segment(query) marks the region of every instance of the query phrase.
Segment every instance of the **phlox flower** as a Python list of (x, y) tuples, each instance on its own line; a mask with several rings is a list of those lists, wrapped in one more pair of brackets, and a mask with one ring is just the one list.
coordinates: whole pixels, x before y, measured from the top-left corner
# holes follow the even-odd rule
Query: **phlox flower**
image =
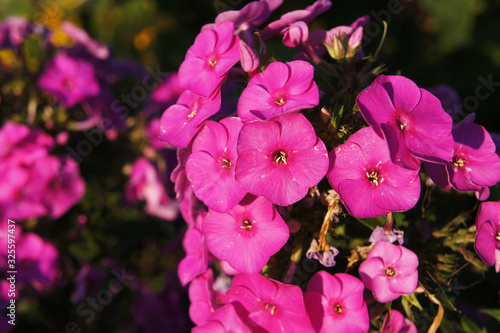
[(297, 286), (284, 284), (275, 280), (266, 278), (259, 274), (238, 274), (233, 279), (233, 286), (227, 293), (229, 301), (237, 304), (240, 315), (244, 318), (248, 318), (249, 326), (253, 328), (252, 332), (285, 332), (310, 333), (314, 332), (307, 314), (301, 289)]
[(16, 49), (25, 39), (29, 37), (35, 32), (35, 28), (32, 23), (27, 20), (26, 18), (18, 16), (10, 16), (3, 21), (0, 25), (0, 48), (12, 48)]
[(224, 11), (217, 16), (215, 20), (215, 24), (208, 24), (203, 27), (203, 29), (207, 29), (212, 28), (218, 24), (223, 22), (230, 21), (234, 23), (235, 34), (243, 33), (247, 38), (248, 42), (252, 43), (253, 38), (252, 34), (255, 28), (265, 22), (269, 17), (273, 11), (283, 3), (283, 0), (260, 0), (258, 1), (253, 1), (247, 4), (241, 10), (232, 10)]
[(238, 43), (239, 37), (233, 35), (234, 31), (234, 23), (229, 21), (216, 25), (213, 29), (203, 30), (196, 38), (194, 43), (188, 50), (184, 61), (180, 66), (178, 73), (179, 81), (182, 87), (186, 88), (203, 97), (209, 98), (220, 86), (230, 68), (234, 66), (239, 60), (239, 56)]
[(225, 260), (236, 270), (243, 273), (255, 273), (260, 271), (266, 264), (271, 256), (280, 250), (288, 239), (289, 235), (288, 227), (271, 203), (264, 198), (247, 195), (240, 203), (227, 213), (219, 213), (213, 210), (209, 211), (203, 223), (203, 231), (209, 251), (220, 260)]
[(76, 275), (73, 281), (75, 288), (72, 293), (70, 297), (71, 302), (74, 304), (78, 303), (89, 297), (96, 295), (100, 291), (106, 276), (102, 269), (100, 267), (93, 265), (89, 263), (84, 263)]
[(197, 325), (202, 325), (206, 323), (208, 319), (215, 311), (226, 303), (226, 295), (218, 292), (214, 290), (214, 283), (213, 272), (211, 268), (201, 275), (192, 281), (189, 287), (189, 298), (191, 302), (189, 309), (189, 314), (192, 321)]
[(65, 158), (52, 156), (47, 156), (46, 158), (40, 159), (33, 163), (31, 170), (32, 175), (30, 179), (29, 186), (24, 193), (33, 192), (33, 197), (37, 192), (40, 197), (40, 201), (47, 209), (47, 213), (48, 217), (55, 219), (59, 218), (73, 206), (81, 200), (85, 192), (85, 182), (81, 177), (77, 163), (69, 157)]
[(309, 188), (318, 184), (325, 175), (328, 168), (328, 158), (326, 148), (321, 140), (317, 137), (311, 124), (301, 113), (280, 116), (266, 122), (256, 121), (245, 124), (241, 131), (238, 142), (238, 159), (236, 165), (236, 179), (250, 194), (261, 195), (277, 205), (286, 206), (296, 202), (303, 198), (308, 192)]
[(290, 25), (282, 30), (281, 33), (283, 36), (283, 44), (289, 47), (297, 47), (301, 45), (306, 43), (309, 37), (309, 31), (308, 27), (306, 23), (302, 21), (298, 21), (290, 24)]
[(359, 272), (362, 280), (366, 287), (373, 292), (375, 298), (378, 302), (385, 303), (397, 299), (403, 294), (410, 295), (416, 290), (418, 282), (418, 273), (417, 269), (418, 263), (418, 259), (415, 253), (401, 246), (388, 243), (384, 241), (378, 241), (370, 251), (365, 262), (360, 265)]
[(395, 310), (391, 310), (385, 317), (380, 333), (417, 333), (416, 327), (409, 319), (404, 317), (399, 311)]
[(363, 298), (364, 285), (358, 279), (350, 275), (342, 273), (338, 273), (332, 276), (325, 271), (320, 271), (315, 274), (308, 283), (307, 290), (304, 297), (307, 311), (316, 332), (326, 333), (327, 332), (336, 332), (363, 333), (368, 331), (370, 325), (367, 306)]
[(39, 236), (33, 233), (23, 233), (16, 243), (16, 259), (18, 263), (18, 273), (15, 280), (21, 283), (31, 283), (36, 289), (42, 289), (54, 283), (59, 273), (58, 258), (58, 251), (54, 245), (45, 241)]
[(420, 88), (412, 81), (405, 77), (396, 75), (388, 76), (380, 75), (370, 86), (361, 92), (357, 98), (357, 104), (364, 118), (379, 136), (385, 138), (389, 146), (392, 162), (407, 168), (416, 169), (420, 167), (420, 160), (442, 163), (449, 161), (453, 153), (452, 122), (451, 116), (444, 111), (439, 100), (429, 92)]
[(131, 203), (135, 203), (142, 200), (146, 201), (145, 211), (149, 214), (168, 220), (175, 220), (178, 214), (178, 208), (177, 203), (171, 200), (166, 193), (164, 185), (155, 166), (144, 157), (141, 157), (136, 160), (132, 166), (132, 170), (129, 176), (129, 180), (126, 185), (125, 191), (126, 199)]
[(67, 36), (64, 36), (65, 37), (70, 39), (69, 43), (73, 49), (73, 53), (77, 54), (82, 55), (82, 53), (87, 53), (92, 57), (102, 60), (109, 58), (110, 53), (109, 48), (105, 45), (93, 39), (88, 35), (86, 31), (76, 26), (69, 21), (65, 21), (61, 23), (60, 30), (51, 36), (52, 42), (57, 43), (56, 37), (58, 33), (63, 33)]
[(62, 53), (60, 53), (48, 62), (43, 73), (39, 76), (38, 84), (40, 88), (50, 94), (54, 95), (61, 104), (66, 107), (71, 107), (89, 97), (95, 96), (101, 91), (95, 75), (95, 70), (91, 63), (84, 60), (74, 59)]
[(227, 212), (243, 199), (247, 191), (242, 188), (235, 178), (235, 169), (237, 157), (237, 141), (239, 132), (243, 125), (239, 118), (232, 117), (225, 118), (218, 123), (213, 121), (209, 121), (205, 122), (203, 128), (193, 141), (192, 152), (187, 161), (186, 166), (186, 174), (192, 185), (193, 190), (197, 197), (206, 204), (209, 208), (218, 212)]
[(208, 269), (208, 252), (205, 237), (201, 231), (202, 226), (206, 217), (205, 213), (197, 215), (197, 221), (198, 227), (190, 227), (185, 234), (183, 241), (183, 247), (186, 253), (186, 255), (181, 261), (178, 266), (178, 276), (183, 286), (185, 286), (199, 275), (203, 274)]
[(327, 177), (334, 190), (338, 193), (344, 205), (352, 216), (363, 218), (381, 216), (396, 211), (405, 211), (412, 208), (418, 201), (420, 194), (420, 182), (418, 170), (405, 169), (392, 162), (386, 143), (369, 127), (365, 127), (352, 135), (346, 143), (336, 148), (330, 154), (330, 166)]
[(159, 139), (165, 141), (174, 146), (183, 148), (188, 146), (192, 139), (199, 130), (205, 120), (219, 111), (221, 104), (221, 98), (220, 93), (210, 99), (202, 97), (188, 90), (181, 94), (176, 104), (169, 107), (165, 110), (161, 118)]
[(315, 18), (321, 14), (329, 9), (332, 5), (331, 0), (317, 0), (316, 2), (309, 6), (304, 9), (292, 11), (285, 14), (280, 17), (280, 19), (270, 23), (266, 28), (262, 30), (261, 35), (263, 39), (267, 39), (271, 37), (280, 33), (282, 29), (295, 22), (300, 21), (307, 23), (311, 22)]
[(391, 244), (396, 242), (396, 241), (400, 244), (398, 245), (403, 245), (404, 241), (404, 233), (403, 231), (394, 229), (390, 230), (384, 230), (386, 229), (378, 226), (373, 230), (373, 231), (369, 238), (369, 242), (374, 243), (376, 243), (381, 240)]
[(487, 199), (489, 192), (488, 187), (494, 185), (500, 181), (500, 158), (496, 153), (496, 146), (488, 132), (480, 125), (468, 122), (462, 122), (453, 129), (454, 149), (453, 154), (445, 164), (439, 164), (425, 163), (425, 169), (433, 181), (440, 187), (446, 189), (454, 188), (460, 191), (477, 191), (481, 200)]
[(244, 123), (254, 120), (266, 120), (279, 115), (295, 112), (316, 106), (319, 102), (319, 93), (317, 85), (313, 80), (314, 72), (314, 67), (306, 61), (297, 60), (288, 63), (274, 62), (268, 65), (264, 72), (259, 73), (252, 77), (247, 86), (243, 91), (238, 102), (238, 114)]
[(254, 332), (242, 319), (238, 313), (236, 308), (234, 304), (226, 304), (215, 311), (208, 319), (206, 323), (200, 326), (196, 327), (192, 329), (192, 333), (229, 333), (233, 332), (244, 333), (252, 333)]
[(500, 272), (500, 202), (482, 202), (477, 213), (476, 224), (476, 234), (474, 247), (479, 256), (487, 265), (494, 266), (497, 273)]

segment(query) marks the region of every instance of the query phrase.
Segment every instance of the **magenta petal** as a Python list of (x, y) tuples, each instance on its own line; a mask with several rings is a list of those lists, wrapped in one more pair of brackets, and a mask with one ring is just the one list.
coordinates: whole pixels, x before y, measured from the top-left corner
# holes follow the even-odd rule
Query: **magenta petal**
[(399, 298), (401, 294), (392, 291), (389, 286), (390, 283), (389, 278), (384, 275), (378, 275), (372, 279), (371, 284), (373, 293), (376, 300), (381, 303), (385, 303)]
[[(299, 61), (293, 61), (287, 64), (290, 69), (290, 76), (288, 80), (287, 89), (287, 93), (294, 95), (299, 95), (305, 92), (310, 89), (311, 83), (313, 79), (314, 73), (314, 68), (309, 62), (303, 61), (297, 60)], [(317, 86), (316, 91), (317, 93)]]
[[(255, 122), (248, 123), (244, 125), (240, 134), (238, 141), (238, 153), (240, 154), (246, 150), (257, 150), (259, 151), (263, 148), (262, 143), (265, 143), (271, 147), (277, 146), (280, 138), (280, 130), (279, 126), (276, 122), (268, 121), (270, 122), (254, 121)], [(265, 153), (271, 152), (266, 149)]]
[(496, 222), (500, 221), (500, 202), (483, 202), (479, 207), (477, 214), (476, 221), (476, 226), (478, 231), (480, 227), (483, 223), (484, 223), (488, 221), (492, 222), (496, 221)]
[(475, 242), (474, 247), (479, 256), (487, 265), (492, 266), (495, 264), (495, 248), (496, 250), (495, 242), (496, 230), (489, 221), (482, 224), (478, 230), (475, 238)]
[(341, 200), (351, 215), (361, 218), (366, 218), (380, 216), (388, 214), (388, 211), (379, 208), (374, 204), (371, 189), (372, 185), (366, 180), (356, 180), (346, 179), (339, 182), (338, 192), (342, 193)]
[(374, 246), (367, 256), (367, 260), (378, 257), (383, 259), (385, 265), (394, 264), (399, 261), (402, 257), (402, 252), (404, 248), (400, 246), (392, 244), (388, 244), (387, 242), (379, 241)]
[(363, 282), (368, 289), (373, 290), (372, 281), (375, 277), (379, 275), (384, 274), (386, 266), (381, 258), (371, 258), (373, 259), (367, 260), (360, 265), (359, 272), (361, 278)]
[[(302, 185), (309, 187), (315, 186), (326, 174), (329, 164), (329, 162), (326, 148), (321, 140), (318, 137), (316, 145), (314, 145), (314, 149), (310, 149), (299, 151), (292, 155), (291, 154), (289, 170), (292, 176), (296, 179), (301, 179)], [(300, 162), (294, 163), (294, 159), (298, 160)]]
[(484, 163), (478, 162), (472, 159), (467, 161), (467, 167), (470, 168), (469, 177), (470, 181), (475, 184), (479, 186), (493, 186), (497, 184), (500, 180), (500, 157), (494, 154), (489, 163)]
[(416, 289), (418, 284), (418, 271), (415, 270), (415, 272), (409, 276), (399, 277), (397, 275), (389, 279), (389, 287), (392, 292), (400, 294), (404, 294), (409, 295), (413, 293)]
[(386, 124), (381, 124), (382, 130), (388, 143), (391, 156), (391, 160), (395, 163), (401, 166), (409, 169), (418, 170), (420, 167), (420, 162), (417, 157), (411, 154), (406, 145), (405, 139), (401, 131), (397, 130), (394, 126)]
[(357, 104), (364, 118), (380, 137), (384, 137), (380, 126), (382, 124), (390, 124), (394, 122), (395, 112), (396, 112), (393, 104), (386, 90), (381, 85), (373, 84), (361, 92), (356, 99)]
[(396, 75), (391, 75), (387, 76), (381, 75), (373, 82), (382, 85), (387, 92), (390, 98), (393, 103), (395, 109), (405, 110), (409, 111), (414, 109), (421, 100), (421, 92), (419, 87), (412, 81), (405, 77)]
[(451, 184), (449, 183), (447, 170), (446, 165), (442, 164), (439, 164), (429, 163), (428, 162), (423, 164), (427, 173), (434, 183), (438, 186), (446, 190), (450, 189), (451, 188)]

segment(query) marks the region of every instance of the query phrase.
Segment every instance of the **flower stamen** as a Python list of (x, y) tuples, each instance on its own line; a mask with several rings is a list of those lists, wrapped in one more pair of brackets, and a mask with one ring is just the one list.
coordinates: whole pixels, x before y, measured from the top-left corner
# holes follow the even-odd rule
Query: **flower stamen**
[(252, 228), (252, 222), (250, 220), (246, 219), (242, 222), (244, 223), (240, 226), (240, 228), (245, 229), (250, 231)]
[(282, 98), (278, 101), (275, 101), (276, 104), (280, 106), (285, 104), (285, 102), (284, 98)]
[(393, 268), (389, 267), (386, 267), (385, 271), (385, 275), (389, 277), (391, 277), (395, 275), (396, 273)]
[(367, 172), (366, 171), (366, 175), (369, 181), (377, 186), (379, 185), (378, 178), (378, 174), (377, 172), (372, 170), (373, 171)]
[(275, 163), (280, 164), (287, 164), (287, 154), (283, 151), (278, 151), (273, 153), (273, 158), (275, 162)]
[(265, 303), (264, 308), (265, 306), (265, 309), (269, 310), (272, 316), (273, 315), (274, 315), (276, 308), (276, 306), (274, 304), (270, 303)]
[(343, 309), (341, 305), (341, 304), (338, 303), (334, 305), (334, 310), (337, 314), (341, 314), (343, 313)]
[(224, 158), (223, 160), (222, 158), (222, 168), (224, 168), (228, 170), (230, 169), (232, 165), (230, 160), (228, 158)]
[(463, 167), (465, 165), (465, 161), (461, 158), (454, 156), (456, 157), (454, 157), (452, 162), (454, 166), (459, 167)]

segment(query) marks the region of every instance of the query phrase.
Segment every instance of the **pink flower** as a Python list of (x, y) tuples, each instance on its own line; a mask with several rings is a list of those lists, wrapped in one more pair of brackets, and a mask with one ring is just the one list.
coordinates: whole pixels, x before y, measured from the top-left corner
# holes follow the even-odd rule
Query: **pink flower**
[(308, 27), (306, 23), (302, 21), (298, 21), (290, 24), (290, 25), (282, 30), (281, 33), (283, 36), (283, 44), (289, 47), (297, 47), (301, 45), (306, 43), (309, 37), (309, 31)]
[[(452, 187), (460, 191), (475, 191), (480, 192), (486, 190), (500, 181), (500, 158), (496, 153), (496, 146), (487, 131), (480, 125), (467, 122), (462, 122), (452, 131), (454, 142), (454, 149), (452, 157), (444, 164), (436, 164), (426, 163), (425, 168), (432, 180), (441, 188), (448, 189)], [(486, 199), (488, 195), (480, 199), (482, 200)]]
[(392, 161), (407, 168), (416, 169), (420, 167), (420, 160), (442, 163), (450, 161), (453, 151), (453, 140), (451, 135), (452, 125), (452, 118), (443, 109), (439, 100), (427, 91), (418, 87), (414, 82), (402, 76), (387, 76), (381, 75), (367, 88), (361, 92), (357, 98), (357, 104), (364, 118), (380, 137), (384, 137), (388, 143)]
[(399, 311), (395, 310), (391, 310), (385, 317), (380, 333), (417, 333), (417, 330), (415, 326), (409, 319), (404, 317)]
[(298, 60), (286, 64), (279, 62), (272, 62), (264, 71), (253, 76), (248, 85), (243, 91), (238, 102), (238, 114), (244, 123), (254, 120), (266, 120), (279, 115), (295, 112), (316, 106), (319, 102), (319, 94), (317, 84), (313, 81), (314, 67), (307, 62)]
[(309, 188), (318, 184), (324, 176), (328, 168), (328, 160), (326, 148), (321, 140), (316, 137), (313, 127), (303, 115), (298, 113), (277, 117), (267, 122), (255, 121), (245, 124), (241, 131), (238, 142), (238, 159), (236, 165), (236, 180), (253, 195), (261, 195), (277, 205), (286, 206), (296, 202), (303, 198), (307, 193)]
[(233, 287), (228, 292), (229, 300), (241, 306), (240, 314), (243, 318), (247, 318), (254, 332), (292, 332), (311, 333), (315, 331), (312, 328), (307, 314), (301, 289), (297, 286), (284, 284), (275, 280), (266, 278), (258, 274), (238, 274), (233, 279)]
[(260, 64), (260, 60), (254, 50), (246, 43), (242, 40), (240, 40), (238, 45), (240, 54), (240, 61), (242, 68), (245, 72), (249, 73), (251, 77), (256, 73)]
[(61, 23), (61, 28), (67, 36), (74, 40), (77, 44), (92, 56), (99, 59), (103, 60), (109, 58), (110, 52), (108, 47), (91, 38), (86, 31), (78, 27), (67, 21)]
[(45, 241), (39, 236), (33, 233), (27, 233), (20, 236), (16, 243), (16, 259), (18, 263), (18, 273), (15, 280), (21, 283), (30, 283), (38, 289), (42, 289), (54, 283), (59, 273), (58, 260), (58, 252), (54, 245)]
[(487, 265), (494, 266), (497, 273), (500, 272), (500, 202), (482, 202), (477, 213), (476, 224), (476, 228), (477, 232), (475, 238), (475, 242), (474, 247), (479, 256)]
[(354, 56), (353, 52), (355, 53), (361, 45), (363, 34), (363, 28), (368, 22), (370, 18), (369, 16), (363, 16), (354, 21), (350, 26), (337, 26), (328, 31), (322, 30), (314, 30), (310, 32), (308, 43), (313, 49), (318, 56), (324, 55), (327, 49), (326, 50), (325, 44), (332, 47), (334, 47), (335, 39), (346, 38), (348, 45), (348, 50), (339, 50), (342, 54), (340, 58), (346, 57), (347, 55)]
[(66, 107), (71, 107), (87, 98), (99, 94), (100, 88), (96, 79), (94, 67), (88, 61), (74, 59), (64, 54), (59, 54), (48, 62), (44, 71), (41, 75), (38, 81), (40, 88), (50, 94), (54, 95), (59, 102)]
[(171, 200), (166, 193), (164, 184), (161, 180), (157, 170), (155, 166), (145, 158), (141, 157), (136, 160), (132, 166), (132, 170), (130, 174), (130, 178), (126, 185), (125, 192), (127, 200), (131, 203), (135, 203), (141, 200), (146, 200), (146, 205), (145, 210), (148, 214), (156, 216), (166, 220), (176, 220), (178, 213), (178, 207), (177, 203)]
[(3, 21), (0, 25), (0, 48), (17, 48), (25, 39), (30, 37), (35, 31), (35, 27), (26, 18), (19, 16), (10, 16)]
[(214, 256), (221, 260), (225, 260), (236, 270), (243, 273), (255, 273), (260, 271), (266, 264), (271, 256), (280, 250), (288, 239), (289, 235), (288, 227), (271, 203), (262, 197), (255, 197), (248, 195), (228, 213), (219, 213), (211, 209), (203, 222), (203, 233), (206, 239), (207, 247)]
[(192, 329), (192, 333), (215, 333), (213, 332), (222, 333), (226, 332), (229, 333), (233, 332), (244, 333), (250, 333), (254, 332), (242, 319), (238, 313), (234, 304), (227, 304), (218, 309), (209, 317), (207, 322), (201, 326), (196, 327)]
[(192, 139), (199, 130), (205, 120), (219, 111), (221, 104), (221, 100), (220, 93), (210, 99), (204, 98), (188, 90), (181, 95), (176, 103), (165, 110), (161, 118), (160, 134), (159, 136), (160, 140), (165, 141), (174, 146), (183, 148), (188, 146)]
[(183, 243), (183, 247), (186, 253), (186, 255), (179, 264), (178, 269), (178, 277), (184, 287), (186, 285), (198, 276), (204, 273), (208, 267), (208, 252), (205, 237), (201, 231), (201, 227), (205, 222), (206, 217), (204, 213), (197, 216), (197, 221), (198, 227), (192, 227), (188, 229), (184, 237)]
[(416, 290), (418, 282), (418, 273), (417, 269), (418, 263), (418, 258), (413, 252), (401, 246), (390, 244), (383, 241), (378, 241), (370, 251), (365, 262), (360, 265), (359, 272), (362, 280), (366, 287), (373, 292), (375, 298), (378, 302), (385, 303), (397, 299), (403, 294), (410, 295)]
[(363, 295), (364, 287), (362, 282), (350, 275), (342, 273), (338, 273), (332, 276), (325, 271), (319, 271), (310, 280), (304, 297), (307, 311), (316, 332), (326, 333), (327, 332), (348, 332), (352, 333), (361, 332), (367, 332), (370, 325), (368, 312), (366, 304), (363, 299)]
[(176, 148), (172, 146), (166, 142), (159, 139), (161, 125), (161, 121), (157, 118), (154, 118), (150, 120), (150, 121), (145, 133), (145, 135), (153, 148), (158, 150), (169, 149), (174, 149)]
[(234, 66), (239, 60), (239, 56), (238, 43), (239, 37), (233, 35), (234, 30), (234, 26), (233, 22), (224, 22), (217, 25), (212, 29), (202, 31), (196, 38), (195, 42), (188, 50), (184, 61), (180, 66), (178, 74), (181, 86), (186, 88), (199, 95), (206, 98), (210, 97), (220, 86), (230, 68)]
[(391, 161), (389, 150), (384, 140), (377, 136), (370, 127), (366, 127), (353, 134), (346, 143), (338, 147), (330, 153), (330, 166), (327, 177), (334, 190), (338, 193), (344, 205), (352, 216), (363, 218), (381, 216), (396, 211), (405, 211), (412, 208), (418, 201), (420, 194), (420, 181), (417, 170), (404, 169)]
[(193, 190), (197, 197), (206, 204), (209, 208), (218, 212), (227, 212), (240, 202), (247, 193), (235, 179), (235, 168), (237, 157), (237, 141), (239, 132), (243, 125), (239, 118), (232, 117), (223, 119), (220, 123), (212, 121), (207, 121), (193, 143), (192, 152), (187, 161), (186, 166), (186, 174), (189, 180), (192, 184)]
[(281, 16), (279, 20), (270, 23), (261, 33), (263, 39), (267, 39), (271, 37), (280, 33), (282, 29), (295, 22), (300, 21), (307, 23), (311, 22), (315, 18), (321, 14), (329, 9), (332, 5), (331, 0), (317, 0), (315, 3), (301, 10), (297, 10), (289, 12)]
[(85, 182), (81, 177), (77, 163), (72, 159), (68, 157), (64, 158), (52, 156), (47, 156), (46, 158), (38, 160), (31, 166), (31, 179), (25, 193), (32, 193), (34, 197), (38, 192), (40, 196), (40, 201), (47, 209), (47, 216), (55, 220), (60, 217), (81, 200), (85, 192)]
[(210, 316), (225, 303), (226, 299), (225, 294), (222, 294), (214, 290), (214, 286), (213, 271), (209, 267), (204, 274), (200, 275), (192, 281), (189, 287), (189, 298), (191, 302), (189, 309), (190, 319), (197, 325), (201, 325), (205, 324)]

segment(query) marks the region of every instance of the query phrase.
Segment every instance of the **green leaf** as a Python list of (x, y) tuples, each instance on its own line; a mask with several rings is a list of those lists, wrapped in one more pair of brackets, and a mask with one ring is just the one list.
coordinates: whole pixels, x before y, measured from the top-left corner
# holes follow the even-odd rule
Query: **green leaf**
[(473, 320), (469, 318), (464, 316), (460, 320), (461, 325), (464, 333), (487, 333), (484, 327), (481, 329)]
[(479, 311), (489, 315), (494, 318), (498, 321), (500, 322), (500, 309), (483, 309)]

